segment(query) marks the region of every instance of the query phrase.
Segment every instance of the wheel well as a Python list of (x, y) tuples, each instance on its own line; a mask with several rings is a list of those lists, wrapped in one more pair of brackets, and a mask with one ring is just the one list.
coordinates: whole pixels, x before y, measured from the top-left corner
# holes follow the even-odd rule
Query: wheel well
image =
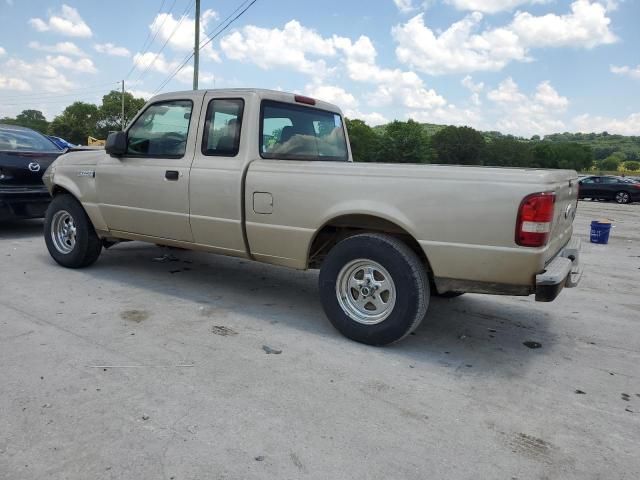
[(54, 196), (60, 194), (67, 194), (72, 195), (71, 192), (70, 192), (64, 188), (58, 185), (54, 185), (53, 189), (52, 190), (52, 196)]
[(401, 240), (415, 252), (422, 261), (430, 277), (432, 271), (427, 257), (415, 238), (403, 228), (388, 220), (375, 216), (360, 214), (340, 216), (332, 220), (323, 226), (316, 234), (311, 244), (308, 256), (308, 268), (319, 268), (330, 250), (338, 243), (347, 238), (358, 234), (372, 232), (388, 234)]

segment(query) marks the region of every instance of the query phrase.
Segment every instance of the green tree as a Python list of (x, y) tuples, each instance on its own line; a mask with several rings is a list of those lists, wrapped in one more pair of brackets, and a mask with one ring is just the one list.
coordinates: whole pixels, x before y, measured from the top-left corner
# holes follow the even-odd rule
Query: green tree
[(619, 156), (614, 154), (599, 162), (599, 170), (606, 171), (617, 171), (620, 165), (621, 161)]
[(394, 163), (430, 163), (434, 157), (434, 153), (430, 146), (429, 139), (421, 124), (412, 120), (404, 122), (396, 120), (386, 125), (381, 136), (378, 161)]
[(43, 133), (47, 132), (48, 123), (42, 112), (38, 110), (27, 109), (23, 111), (14, 118), (4, 117), (0, 122), (3, 123), (22, 126), (36, 130)]
[(481, 133), (470, 127), (462, 127), (448, 126), (437, 133), (432, 137), (431, 141), (434, 148), (437, 153), (439, 163), (450, 164), (473, 165), (477, 165), (481, 164), (481, 154), (485, 146), (485, 140)]
[(56, 116), (49, 126), (49, 133), (53, 135), (59, 136), (73, 143), (80, 144), (86, 144), (88, 136), (96, 136), (96, 126), (99, 119), (99, 108), (95, 105), (83, 102), (76, 102), (65, 108), (65, 109), (60, 115)]
[(532, 150), (530, 144), (510, 138), (496, 138), (491, 141), (486, 143), (481, 155), (481, 160), (483, 165), (496, 166), (521, 167), (528, 167), (532, 165), (533, 161)]
[(357, 119), (346, 119), (346, 125), (349, 137), (352, 154), (354, 161), (359, 162), (375, 162), (379, 159), (381, 140), (381, 136), (373, 129), (367, 125), (364, 121)]
[[(122, 93), (113, 89), (108, 94), (103, 96), (102, 103), (99, 107), (99, 115), (95, 132), (96, 136), (100, 138), (105, 138), (110, 131), (117, 131), (122, 129)], [(125, 92), (124, 98), (125, 102), (125, 120), (124, 125), (126, 126), (129, 122), (137, 113), (142, 108), (146, 102), (143, 98), (135, 98), (130, 92)]]
[(633, 172), (640, 170), (640, 162), (636, 161), (628, 161), (624, 163), (624, 167), (625, 169), (631, 171), (635, 171)]

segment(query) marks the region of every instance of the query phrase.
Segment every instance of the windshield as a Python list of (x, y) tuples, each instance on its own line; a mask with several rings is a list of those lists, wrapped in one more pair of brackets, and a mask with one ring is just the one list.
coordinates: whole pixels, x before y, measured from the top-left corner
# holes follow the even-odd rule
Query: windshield
[(342, 118), (339, 114), (314, 108), (272, 101), (264, 101), (262, 105), (261, 124), (260, 153), (263, 158), (280, 159), (347, 161), (348, 157), (346, 141)]
[(0, 150), (8, 151), (43, 152), (57, 152), (61, 149), (50, 140), (44, 136), (32, 130), (5, 128), (0, 128)]

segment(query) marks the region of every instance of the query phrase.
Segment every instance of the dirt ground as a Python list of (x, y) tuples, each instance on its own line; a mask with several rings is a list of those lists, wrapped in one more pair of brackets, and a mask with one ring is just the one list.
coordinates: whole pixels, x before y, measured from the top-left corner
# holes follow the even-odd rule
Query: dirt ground
[[(93, 268), (71, 271), (53, 264), (43, 244), (41, 220), (0, 224), (0, 479), (10, 479), (331, 479), (639, 479), (640, 470), (640, 205), (580, 202), (575, 233), (583, 239), (584, 278), (578, 288), (564, 291), (554, 303), (542, 304), (528, 298), (467, 295), (451, 300), (432, 299), (427, 321), (408, 340), (388, 348), (371, 348), (344, 339), (325, 318), (317, 298), (317, 272), (298, 272), (214, 255), (168, 250), (140, 243), (121, 244), (105, 252)], [(589, 221), (606, 216), (616, 223), (608, 246), (588, 244)], [(524, 342), (539, 342), (541, 348), (528, 348)]]

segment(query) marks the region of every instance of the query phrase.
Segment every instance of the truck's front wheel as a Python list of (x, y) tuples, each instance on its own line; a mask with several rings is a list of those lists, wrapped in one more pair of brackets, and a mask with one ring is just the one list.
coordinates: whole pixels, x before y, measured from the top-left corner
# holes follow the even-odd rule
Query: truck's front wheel
[(101, 252), (102, 244), (81, 204), (71, 195), (61, 194), (54, 197), (47, 210), (45, 220), (45, 242), (48, 250), (53, 259), (61, 265), (70, 268), (79, 268), (88, 266), (96, 261)]
[(384, 234), (361, 234), (344, 239), (331, 250), (323, 263), (320, 273), (320, 294), (324, 310), (332, 324), (343, 334), (352, 340), (371, 345), (386, 345), (402, 339), (414, 330), (425, 316), (429, 300), (429, 283), (424, 265), (413, 251), (402, 241)]

